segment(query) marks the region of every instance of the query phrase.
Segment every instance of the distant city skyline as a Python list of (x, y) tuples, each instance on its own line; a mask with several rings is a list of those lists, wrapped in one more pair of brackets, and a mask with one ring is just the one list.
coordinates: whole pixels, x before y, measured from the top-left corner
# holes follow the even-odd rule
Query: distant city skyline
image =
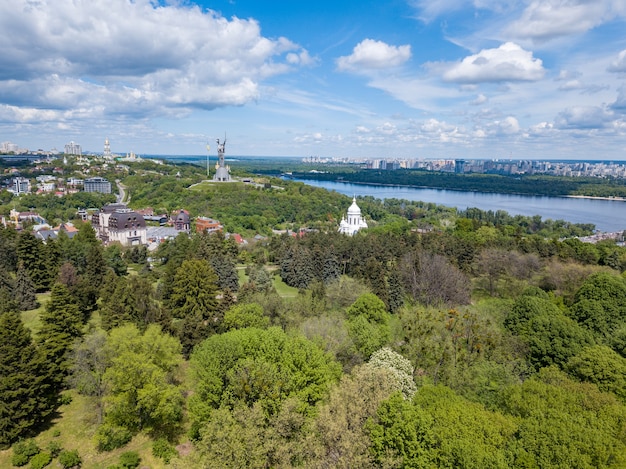
[(112, 154), (205, 155), (207, 142), (215, 158), (214, 140), (227, 134), (230, 155), (305, 157), (392, 158), (626, 160), (626, 0), (519, 0), (514, 2), (449, 0), (438, 2), (420, 0), (317, 2), (260, 2), (253, 0), (184, 1), (114, 0), (35, 2), (8, 0), (0, 4), (0, 62), (0, 142), (13, 142), (22, 148), (51, 150), (75, 141), (86, 152), (101, 152), (108, 137)]

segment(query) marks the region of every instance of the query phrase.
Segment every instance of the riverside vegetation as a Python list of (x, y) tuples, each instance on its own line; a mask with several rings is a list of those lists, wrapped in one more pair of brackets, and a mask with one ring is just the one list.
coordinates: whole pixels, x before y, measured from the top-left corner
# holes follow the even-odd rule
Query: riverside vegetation
[[(229, 231), (270, 236), (242, 248), (220, 234), (182, 235), (161, 245), (149, 262), (146, 248), (103, 247), (88, 224), (77, 223), (79, 234), (43, 244), (28, 231), (0, 228), (0, 446), (0, 466), (119, 468), (143, 465), (156, 468), (301, 467), (621, 468), (626, 460), (626, 249), (608, 241), (586, 245), (572, 236), (589, 233), (592, 227), (473, 209), (461, 212), (432, 204), (366, 198), (358, 200), (371, 228), (350, 238), (335, 233), (338, 220), (351, 202), (348, 198), (298, 183), (268, 179), (259, 185), (201, 183), (201, 168), (141, 163), (118, 176), (131, 191), (131, 205), (172, 211), (179, 208), (220, 219)], [(32, 198), (15, 200), (47, 211), (46, 216), (63, 220), (75, 202)], [(271, 234), (273, 229), (303, 227), (315, 228), (302, 236)]]

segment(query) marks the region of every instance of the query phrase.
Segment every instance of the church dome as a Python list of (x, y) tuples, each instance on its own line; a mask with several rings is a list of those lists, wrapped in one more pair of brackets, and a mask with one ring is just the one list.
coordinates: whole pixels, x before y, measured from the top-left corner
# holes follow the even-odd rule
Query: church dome
[(360, 216), (361, 214), (361, 210), (357, 204), (355, 198), (353, 198), (353, 200), (352, 204), (349, 208), (347, 214), (348, 212), (348, 216), (352, 215), (355, 216)]
[(190, 222), (190, 218), (188, 214), (183, 210), (181, 209), (179, 214), (177, 215), (176, 222), (177, 223), (189, 224)]

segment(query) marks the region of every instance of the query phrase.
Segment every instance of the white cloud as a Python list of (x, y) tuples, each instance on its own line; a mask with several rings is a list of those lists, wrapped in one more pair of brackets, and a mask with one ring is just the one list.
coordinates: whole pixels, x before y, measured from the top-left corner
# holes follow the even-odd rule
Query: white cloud
[(618, 56), (610, 65), (607, 70), (610, 72), (622, 73), (626, 73), (626, 50), (622, 50), (618, 55)]
[(387, 44), (383, 42), (370, 39), (366, 39), (355, 46), (351, 55), (339, 57), (336, 62), (338, 70), (345, 71), (366, 72), (372, 70), (380, 70), (400, 66), (410, 59), (411, 55), (411, 49), (410, 45), (395, 46)]
[(614, 115), (609, 111), (603, 107), (597, 106), (573, 106), (559, 113), (555, 120), (555, 127), (562, 129), (600, 129), (605, 127), (614, 119)]
[(626, 13), (626, 3), (622, 0), (533, 0), (523, 11), (520, 18), (509, 25), (505, 30), (506, 34), (513, 37), (538, 41), (544, 41), (563, 36), (583, 33), (617, 17), (623, 17)]
[(76, 2), (69, 0), (37, 1), (6, 0), (0, 3), (0, 62), (0, 101), (13, 105), (70, 109), (74, 106), (97, 108), (101, 106), (114, 112), (133, 114), (157, 109), (180, 111), (181, 107), (210, 109), (221, 106), (244, 104), (259, 97), (259, 83), (269, 77), (287, 72), (295, 66), (309, 65), (314, 62), (307, 51), (285, 38), (271, 39), (263, 37), (256, 20), (226, 19), (214, 12), (177, 2), (165, 5), (148, 0), (93, 0), (86, 2)]
[(475, 105), (475, 106), (484, 104), (485, 103), (489, 100), (488, 99), (485, 95), (481, 93), (475, 99), (470, 102), (471, 105)]
[(450, 67), (443, 75), (444, 80), (453, 82), (464, 83), (498, 82), (503, 81), (535, 81), (541, 79), (545, 72), (541, 59), (534, 58), (532, 53), (523, 49), (517, 44), (508, 42), (495, 49), (484, 49), (478, 53), (467, 57)]
[(436, 1), (430, 0), (409, 0), (410, 5), (417, 9), (419, 19), (427, 24), (436, 18), (445, 14), (449, 14), (461, 10), (470, 6), (478, 10), (489, 10), (498, 12), (502, 12), (507, 10), (514, 6), (516, 2), (497, 0), (440, 0)]
[(516, 134), (520, 132), (520, 126), (518, 121), (515, 117), (509, 116), (504, 119), (500, 121), (495, 121), (489, 126), (491, 131), (497, 135), (511, 135)]

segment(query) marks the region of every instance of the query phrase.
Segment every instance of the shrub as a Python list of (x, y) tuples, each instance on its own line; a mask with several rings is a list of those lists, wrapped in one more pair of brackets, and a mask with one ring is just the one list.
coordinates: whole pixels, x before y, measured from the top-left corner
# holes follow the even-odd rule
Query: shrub
[(165, 439), (162, 438), (157, 440), (153, 443), (152, 454), (156, 457), (163, 459), (165, 463), (169, 463), (172, 457), (176, 456), (177, 452), (175, 448)]
[(136, 451), (128, 451), (121, 454), (120, 459), (120, 466), (125, 469), (133, 469), (139, 466), (141, 459), (139, 455)]
[(46, 449), (51, 455), (54, 458), (58, 456), (62, 449), (61, 444), (57, 441), (51, 441), (48, 445)]
[(24, 466), (30, 461), (30, 457), (27, 456), (23, 454), (17, 454), (13, 453), (11, 461), (13, 466), (19, 467)]
[(72, 401), (72, 397), (70, 394), (64, 393), (60, 395), (59, 402), (62, 405), (69, 405)]
[(67, 469), (81, 466), (82, 461), (77, 450), (64, 450), (60, 452), (58, 460), (64, 469)]
[(50, 464), (52, 457), (50, 453), (46, 452), (42, 452), (32, 457), (31, 462), (30, 469), (42, 469)]
[(125, 428), (109, 424), (103, 424), (98, 429), (95, 436), (96, 445), (99, 451), (110, 451), (124, 445), (130, 441), (132, 437), (131, 432)]
[(55, 429), (52, 434), (52, 436), (56, 438), (60, 436), (61, 435), (61, 431), (59, 429)]
[(23, 466), (27, 464), (31, 459), (34, 456), (40, 452), (40, 450), (34, 440), (30, 439), (29, 440), (21, 441), (17, 443), (13, 446), (13, 451), (12, 462), (13, 466)]

